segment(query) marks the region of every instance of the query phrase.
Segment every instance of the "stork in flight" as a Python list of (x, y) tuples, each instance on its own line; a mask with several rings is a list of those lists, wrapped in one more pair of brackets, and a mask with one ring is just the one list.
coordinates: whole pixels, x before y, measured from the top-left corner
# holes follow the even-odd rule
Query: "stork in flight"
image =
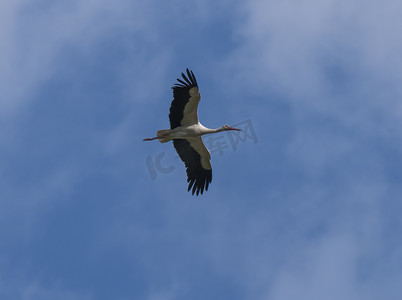
[(147, 138), (142, 141), (149, 141), (157, 139), (163, 144), (173, 139), (173, 144), (177, 152), (181, 159), (185, 164), (187, 173), (188, 191), (192, 190), (192, 195), (202, 194), (204, 190), (208, 190), (208, 187), (212, 180), (212, 168), (210, 162), (210, 153), (203, 143), (201, 136), (207, 134), (230, 130), (235, 130), (240, 131), (240, 129), (234, 128), (228, 125), (224, 125), (216, 129), (210, 129), (205, 127), (199, 122), (197, 112), (198, 104), (201, 98), (196, 80), (192, 71), (186, 69), (187, 76), (181, 72), (183, 80), (177, 79), (178, 83), (173, 86), (173, 100), (171, 103), (169, 117), (171, 129), (158, 130), (155, 138)]

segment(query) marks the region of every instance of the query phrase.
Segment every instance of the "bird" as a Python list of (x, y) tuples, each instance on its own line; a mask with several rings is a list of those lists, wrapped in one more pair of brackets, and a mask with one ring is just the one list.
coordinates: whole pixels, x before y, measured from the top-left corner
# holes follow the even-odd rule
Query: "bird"
[(170, 129), (157, 130), (156, 137), (143, 139), (143, 141), (148, 141), (157, 140), (161, 143), (165, 143), (172, 140), (174, 148), (185, 165), (187, 174), (188, 190), (197, 196), (208, 190), (209, 185), (212, 181), (212, 177), (211, 156), (209, 151), (203, 143), (201, 136), (224, 131), (241, 131), (241, 129), (232, 127), (226, 124), (216, 129), (211, 129), (203, 126), (199, 121), (197, 111), (199, 102), (201, 97), (196, 79), (193, 72), (186, 68), (186, 75), (181, 73), (182, 79), (177, 78), (177, 83), (172, 87), (173, 91), (173, 98), (169, 112)]

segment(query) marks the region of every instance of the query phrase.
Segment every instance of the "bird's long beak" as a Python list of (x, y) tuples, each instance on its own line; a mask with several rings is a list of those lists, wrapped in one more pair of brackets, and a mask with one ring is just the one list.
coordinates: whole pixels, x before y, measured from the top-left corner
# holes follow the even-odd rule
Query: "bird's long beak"
[(237, 128), (231, 127), (229, 127), (229, 131), (230, 130), (242, 131), (242, 130)]

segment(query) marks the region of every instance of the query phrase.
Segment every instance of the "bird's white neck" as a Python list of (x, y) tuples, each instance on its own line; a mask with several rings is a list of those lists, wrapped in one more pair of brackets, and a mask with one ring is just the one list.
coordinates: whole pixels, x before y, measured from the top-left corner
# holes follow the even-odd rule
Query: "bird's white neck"
[(219, 132), (227, 130), (223, 127), (220, 127), (215, 129), (205, 128), (203, 131), (203, 135), (208, 134), (216, 133)]

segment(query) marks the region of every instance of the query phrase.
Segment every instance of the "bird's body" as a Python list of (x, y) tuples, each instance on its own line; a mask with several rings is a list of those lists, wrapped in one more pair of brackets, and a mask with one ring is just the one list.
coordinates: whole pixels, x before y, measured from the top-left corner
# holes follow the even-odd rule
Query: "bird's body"
[(203, 193), (204, 189), (207, 190), (209, 184), (212, 180), (212, 168), (210, 162), (210, 153), (203, 143), (201, 137), (203, 135), (229, 130), (241, 130), (225, 125), (216, 129), (210, 129), (205, 127), (199, 122), (197, 112), (198, 104), (201, 98), (198, 88), (197, 82), (192, 71), (187, 70), (187, 77), (182, 73), (183, 80), (177, 79), (179, 83), (173, 86), (173, 94), (174, 98), (171, 104), (169, 117), (171, 129), (158, 130), (156, 137), (144, 139), (144, 141), (148, 141), (156, 139), (163, 143), (173, 140), (174, 146), (180, 157), (186, 166), (189, 185), (188, 190), (192, 189), (192, 194), (196, 193), (196, 195)]
[(168, 142), (168, 141), (176, 139), (184, 139), (200, 137), (200, 136), (227, 130), (224, 126), (216, 129), (211, 129), (204, 126), (199, 122), (195, 124), (181, 126), (171, 129), (165, 129), (157, 131), (157, 137), (144, 139), (146, 141), (157, 139), (162, 143)]

